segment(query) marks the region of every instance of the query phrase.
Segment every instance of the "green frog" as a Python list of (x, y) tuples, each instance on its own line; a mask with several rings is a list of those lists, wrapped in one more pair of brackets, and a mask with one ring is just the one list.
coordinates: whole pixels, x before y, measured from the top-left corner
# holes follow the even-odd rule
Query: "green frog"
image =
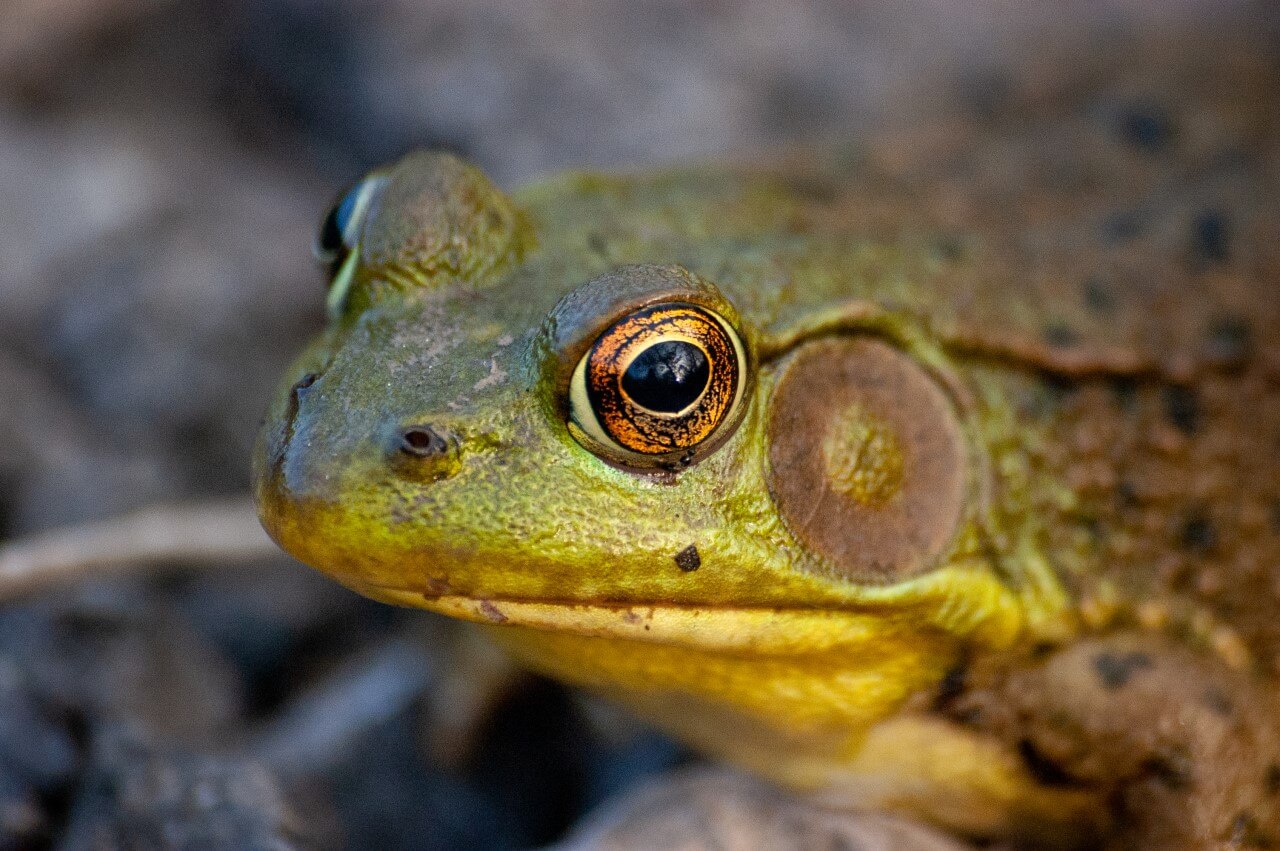
[(328, 326), (289, 371), (261, 435), (254, 473), (263, 525), (286, 551), (366, 596), (476, 622), (526, 666), (617, 700), (694, 747), (825, 805), (900, 812), (966, 836), (1055, 846), (1266, 847), (1280, 839), (1280, 747), (1273, 685), (1280, 666), (1280, 298), (1277, 123), (1256, 100), (1204, 96), (1189, 83), (1184, 99), (1201, 130), (1028, 111), (1006, 122), (973, 117), (765, 159), (617, 174), (564, 174), (508, 195), (455, 155), (420, 151), (369, 175), (334, 205), (317, 246), (330, 271)]

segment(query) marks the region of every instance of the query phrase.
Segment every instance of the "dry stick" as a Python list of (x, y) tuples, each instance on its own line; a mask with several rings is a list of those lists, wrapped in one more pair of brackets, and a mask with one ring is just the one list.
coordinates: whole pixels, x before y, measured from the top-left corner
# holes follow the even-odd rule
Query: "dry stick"
[(247, 561), (279, 552), (260, 526), (251, 499), (243, 497), (232, 500), (188, 505), (158, 505), (108, 520), (58, 529), (0, 546), (0, 601), (82, 580), (127, 572), (131, 569), (171, 564), (200, 564)]

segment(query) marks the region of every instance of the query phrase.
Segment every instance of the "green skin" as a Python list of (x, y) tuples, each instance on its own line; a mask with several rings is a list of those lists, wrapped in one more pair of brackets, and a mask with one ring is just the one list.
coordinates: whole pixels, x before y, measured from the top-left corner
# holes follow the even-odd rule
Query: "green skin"
[[(1061, 574), (1096, 557), (1076, 518), (1088, 500), (1050, 460), (1067, 415), (1056, 405), (1062, 381), (1159, 382), (1182, 344), (1175, 333), (1155, 352), (1137, 326), (1116, 329), (1077, 304), (1013, 277), (996, 237), (944, 242), (939, 224), (867, 202), (896, 194), (893, 185), (840, 194), (860, 156), (837, 151), (795, 162), (740, 168), (695, 168), (635, 177), (566, 176), (505, 198), (477, 171), (446, 155), (415, 154), (377, 174), (385, 180), (360, 219), (331, 303), (334, 319), (289, 371), (263, 432), (255, 466), (256, 491), (265, 528), (291, 553), (363, 594), (496, 625), (495, 636), (531, 666), (620, 698), (700, 747), (804, 789), (841, 788), (854, 803), (897, 806), (972, 833), (1020, 832), (1019, 825), (1081, 819), (1096, 798), (1040, 787), (1010, 750), (919, 709), (959, 662), (1069, 640), (1090, 626), (1087, 601), (1124, 595), (1111, 580), (1062, 582)], [(886, 340), (944, 388), (967, 448), (964, 504), (946, 547), (921, 568), (896, 580), (850, 577), (813, 550), (774, 503), (768, 457), (771, 393), (791, 355), (808, 343), (838, 336)], [(574, 436), (567, 390), (573, 368), (602, 330), (639, 305), (674, 299), (710, 306), (739, 330), (751, 361), (739, 420), (684, 469), (636, 468)], [(943, 772), (882, 747), (886, 728), (935, 752)], [(404, 430), (425, 425), (443, 442), (435, 453), (405, 453)], [(1073, 328), (1070, 342), (1044, 341), (1045, 313)], [(675, 557), (694, 544), (701, 560), (697, 570), (683, 570)], [(1163, 596), (1135, 586), (1132, 600)], [(876, 789), (849, 777), (880, 777)]]

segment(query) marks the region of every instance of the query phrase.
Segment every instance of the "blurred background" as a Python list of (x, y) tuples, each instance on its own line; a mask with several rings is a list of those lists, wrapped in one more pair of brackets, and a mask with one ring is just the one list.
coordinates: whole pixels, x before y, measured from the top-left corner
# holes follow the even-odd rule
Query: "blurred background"
[[(930, 121), (951, 111), (1016, 122), (1019, 107), (1061, 101), (1140, 146), (1169, 128), (1144, 95), (1141, 56), (1240, 28), (1262, 33), (1280, 62), (1274, 4), (1262, 2), (1105, 2), (742, 0), (498, 2), (494, 0), (6, 0), (0, 45), (0, 538), (8, 540), (153, 504), (246, 493), (249, 451), (261, 413), (286, 363), (323, 321), (323, 275), (310, 258), (311, 237), (331, 199), (367, 169), (419, 146), (446, 147), (475, 160), (508, 189), (560, 168), (621, 167), (735, 153)], [(437, 618), (365, 602), (280, 557), (246, 565), (88, 584), (0, 608), (0, 847), (232, 847), (523, 848), (555, 841), (588, 809), (644, 776), (690, 759), (670, 742), (547, 682), (512, 675), (498, 659)]]

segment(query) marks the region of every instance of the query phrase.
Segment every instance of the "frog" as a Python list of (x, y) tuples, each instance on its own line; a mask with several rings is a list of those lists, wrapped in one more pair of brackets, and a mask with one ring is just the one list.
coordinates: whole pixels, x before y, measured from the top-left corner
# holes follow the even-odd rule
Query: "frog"
[[(341, 198), (323, 221), (317, 251), (328, 268), (327, 325), (285, 375), (255, 450), (254, 489), (263, 527), (291, 555), (369, 598), (473, 622), (524, 666), (616, 701), (695, 749), (826, 807), (900, 813), (970, 839), (1055, 847), (1266, 847), (1280, 839), (1280, 748), (1275, 683), (1280, 670), (1280, 335), (1277, 119), (1263, 99), (1231, 98), (1189, 69), (1177, 83), (1176, 121), (1141, 99), (1104, 116), (1029, 100), (1000, 117), (964, 114), (770, 155), (630, 171), (563, 173), (508, 193), (455, 154), (423, 150), (370, 173)], [(1242, 90), (1275, 90), (1275, 69), (1246, 63), (1232, 69)]]

